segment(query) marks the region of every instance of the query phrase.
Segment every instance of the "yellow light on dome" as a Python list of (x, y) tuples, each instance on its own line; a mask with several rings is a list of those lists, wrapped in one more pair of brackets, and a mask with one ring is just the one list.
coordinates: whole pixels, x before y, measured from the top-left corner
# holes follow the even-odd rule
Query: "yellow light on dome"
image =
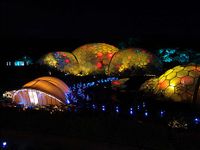
[[(200, 67), (199, 65), (192, 65), (194, 66), (188, 65), (190, 66), (177, 66), (167, 71), (162, 75), (160, 77), (156, 78), (158, 80), (151, 80), (151, 79), (145, 82), (141, 87), (142, 90), (149, 91), (149, 89), (152, 89), (153, 93), (157, 94), (161, 94), (161, 93), (166, 97), (171, 99), (174, 101), (178, 102), (182, 101), (187, 102), (192, 102), (192, 99), (195, 88), (197, 81), (198, 78), (200, 74), (200, 69), (196, 69)], [(152, 81), (156, 82), (153, 84), (148, 84), (152, 82)], [(200, 101), (200, 97), (199, 96), (197, 101)], [(200, 89), (198, 92), (198, 95), (200, 95)]]

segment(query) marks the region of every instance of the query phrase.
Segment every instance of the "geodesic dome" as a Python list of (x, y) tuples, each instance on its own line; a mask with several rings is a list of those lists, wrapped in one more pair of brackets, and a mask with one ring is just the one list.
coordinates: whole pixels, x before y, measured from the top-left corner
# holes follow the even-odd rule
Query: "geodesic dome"
[(68, 87), (64, 82), (57, 78), (53, 77), (41, 77), (29, 82), (22, 87), (23, 88), (16, 91), (13, 91), (13, 98), (12, 96), (13, 101), (19, 104), (28, 105), (61, 105), (65, 104), (67, 99), (67, 95), (70, 91)]
[(157, 58), (152, 54), (143, 49), (137, 48), (131, 48), (123, 50), (122, 50), (115, 53), (110, 62), (110, 64), (108, 70), (109, 74), (123, 73), (124, 71), (132, 69), (141, 69), (148, 73), (150, 72), (154, 72), (151, 70), (155, 70), (155, 68), (159, 69), (161, 68), (161, 64)]
[(57, 52), (52, 52), (47, 54), (42, 58), (41, 59), (41, 64), (44, 64), (66, 73), (75, 74), (76, 74), (76, 73), (78, 66), (78, 62), (76, 58), (72, 53), (59, 51)]
[(92, 44), (88, 44), (81, 46), (73, 51), (73, 53), (76, 57), (78, 59), (79, 65), (79, 71), (81, 75), (87, 75), (92, 73), (96, 73), (105, 72), (105, 70), (109, 63), (111, 58), (112, 58), (113, 54), (117, 52), (118, 50), (119, 49), (111, 45), (103, 43), (94, 43)]
[[(147, 91), (151, 90), (156, 94), (160, 94), (165, 96), (165, 97), (177, 102), (192, 102), (198, 78), (200, 77), (200, 66), (198, 65), (188, 65), (186, 66), (177, 66), (167, 71), (162, 75), (159, 78), (151, 79), (145, 82), (141, 87), (141, 89)], [(200, 90), (198, 90), (197, 93), (197, 102), (200, 103)]]

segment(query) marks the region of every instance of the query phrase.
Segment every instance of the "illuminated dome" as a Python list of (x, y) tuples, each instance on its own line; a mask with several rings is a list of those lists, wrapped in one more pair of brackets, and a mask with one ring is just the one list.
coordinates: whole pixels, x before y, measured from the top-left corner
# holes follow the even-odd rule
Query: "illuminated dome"
[(25, 105), (61, 105), (66, 103), (67, 97), (68, 92), (69, 94), (69, 89), (67, 85), (62, 81), (61, 80), (54, 77), (41, 77), (29, 82), (22, 87), (22, 89), (15, 91), (13, 95), (13, 100), (17, 103)]
[(149, 70), (154, 69), (151, 67), (159, 68), (161, 65), (156, 57), (154, 56), (150, 53), (143, 49), (135, 48), (131, 48), (123, 50), (122, 50), (114, 54), (114, 55), (112, 58), (108, 69), (110, 74), (117, 73), (121, 73), (127, 70), (132, 69), (142, 69), (147, 71), (148, 73), (148, 71), (152, 72)]
[[(147, 81), (142, 85), (141, 89), (147, 91), (151, 90), (156, 94), (160, 94), (165, 96), (165, 97), (177, 102), (192, 102), (196, 84), (199, 76), (200, 76), (200, 66), (198, 65), (190, 65), (186, 66), (177, 66), (167, 71), (162, 75), (159, 78), (151, 79)], [(200, 91), (197, 91), (197, 102), (200, 103)]]
[(152, 78), (146, 81), (145, 82), (145, 83), (141, 85), (140, 90), (143, 90), (147, 92), (151, 92), (156, 93), (156, 89), (158, 82), (159, 79), (157, 78)]
[(52, 52), (47, 54), (42, 58), (40, 62), (42, 63), (40, 64), (44, 64), (57, 69), (63, 72), (72, 74), (76, 74), (76, 73), (78, 66), (78, 62), (74, 55), (72, 53), (59, 51), (57, 52)]
[(81, 75), (87, 75), (91, 73), (94, 73), (105, 72), (110, 60), (114, 54), (114, 52), (115, 54), (118, 50), (119, 49), (111, 45), (103, 43), (94, 43), (92, 44), (87, 44), (80, 47), (74, 50), (73, 53), (77, 58), (79, 62), (79, 71)]

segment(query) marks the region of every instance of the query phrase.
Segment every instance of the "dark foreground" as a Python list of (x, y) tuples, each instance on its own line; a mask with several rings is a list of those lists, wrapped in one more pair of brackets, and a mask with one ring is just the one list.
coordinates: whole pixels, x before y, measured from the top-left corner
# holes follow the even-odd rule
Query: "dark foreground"
[(1, 119), (0, 128), (0, 141), (7, 140), (7, 149), (19, 150), (24, 149), (32, 150), (45, 149), (51, 150), (55, 149), (77, 149), (86, 150), (90, 149), (101, 150), (119, 150), (146, 149), (150, 150), (187, 149), (193, 150), (200, 148), (200, 129), (175, 129), (169, 128), (165, 122), (160, 120), (145, 119), (129, 116), (117, 114), (97, 112), (92, 113), (87, 111), (79, 113), (71, 112), (58, 112), (51, 114), (48, 112), (43, 112), (34, 110), (32, 111), (23, 111), (16, 109), (1, 109), (0, 112)]

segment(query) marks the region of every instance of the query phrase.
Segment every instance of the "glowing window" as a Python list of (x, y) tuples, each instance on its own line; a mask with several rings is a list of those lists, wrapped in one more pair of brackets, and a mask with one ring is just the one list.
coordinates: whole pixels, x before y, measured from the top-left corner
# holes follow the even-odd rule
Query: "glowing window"
[(6, 66), (11, 66), (11, 62), (9, 61), (7, 61), (6, 64)]
[(28, 92), (31, 103), (36, 104), (34, 105), (38, 104), (38, 99), (36, 91), (29, 90)]
[(24, 64), (25, 66), (24, 61), (15, 61), (14, 65), (17, 66), (24, 66)]

